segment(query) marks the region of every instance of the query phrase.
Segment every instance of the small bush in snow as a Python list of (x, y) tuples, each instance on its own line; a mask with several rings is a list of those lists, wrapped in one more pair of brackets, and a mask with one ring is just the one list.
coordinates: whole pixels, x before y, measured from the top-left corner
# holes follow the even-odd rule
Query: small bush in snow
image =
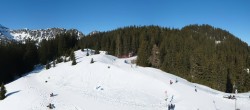
[(50, 69), (51, 66), (50, 63), (47, 63), (46, 65), (46, 69)]
[(91, 62), (91, 64), (94, 63), (94, 61), (92, 57), (90, 64)]
[(100, 52), (101, 51), (97, 50), (93, 53), (98, 54), (100, 54)]
[(56, 65), (55, 59), (53, 62), (53, 67), (57, 66)]
[(64, 62), (67, 62), (67, 58), (65, 56), (64, 58)]
[(59, 57), (58, 59), (57, 57), (56, 63), (60, 63), (63, 62), (63, 59)]
[(89, 56), (89, 50), (87, 48), (87, 52), (86, 56)]
[(77, 64), (75, 60), (73, 60), (72, 63), (72, 65), (76, 65)]
[(46, 106), (50, 109), (54, 109), (55, 107), (55, 105), (50, 103), (50, 104)]

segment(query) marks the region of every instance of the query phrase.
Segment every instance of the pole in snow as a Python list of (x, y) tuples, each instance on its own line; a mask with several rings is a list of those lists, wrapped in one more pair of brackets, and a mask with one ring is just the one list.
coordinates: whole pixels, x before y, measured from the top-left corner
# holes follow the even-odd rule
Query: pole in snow
[(236, 94), (237, 96), (237, 89), (235, 89), (235, 110), (237, 110), (237, 104), (236, 106), (237, 102), (236, 104), (237, 99)]

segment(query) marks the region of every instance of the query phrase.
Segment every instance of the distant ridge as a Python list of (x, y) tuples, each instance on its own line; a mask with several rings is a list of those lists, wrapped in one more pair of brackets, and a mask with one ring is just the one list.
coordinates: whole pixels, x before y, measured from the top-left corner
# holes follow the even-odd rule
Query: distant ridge
[(55, 38), (57, 34), (68, 33), (66, 32), (77, 34), (79, 38), (84, 36), (84, 34), (76, 29), (72, 29), (56, 28), (49, 28), (45, 29), (31, 30), (27, 28), (23, 29), (12, 30), (8, 28), (3, 26), (0, 23), (0, 40), (11, 40), (18, 41), (22, 42), (28, 39), (35, 41), (40, 42), (44, 39), (48, 39)]

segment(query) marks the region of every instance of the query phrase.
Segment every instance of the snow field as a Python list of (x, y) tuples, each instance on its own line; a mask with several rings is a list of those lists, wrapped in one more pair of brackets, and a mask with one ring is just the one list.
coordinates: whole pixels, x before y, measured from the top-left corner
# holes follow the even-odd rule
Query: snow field
[[(101, 51), (102, 54), (86, 56), (86, 51), (77, 50), (75, 53), (77, 61), (77, 65), (72, 66), (71, 62), (61, 63), (47, 70), (43, 68), (39, 67), (25, 76), (13, 82), (6, 85), (8, 93), (12, 93), (6, 99), (0, 102), (0, 110), (44, 110), (49, 108), (45, 107), (50, 103), (55, 105), (55, 110), (167, 110), (167, 104), (175, 104), (175, 110), (234, 110), (234, 106), (235, 100), (223, 98), (227, 94), (202, 85), (191, 83), (186, 80), (174, 75), (162, 71), (157, 69), (141, 67), (131, 63), (131, 60), (136, 59), (136, 57), (121, 59), (109, 55), (105, 55), (105, 51)], [(250, 110), (250, 98), (248, 98), (250, 93), (237, 94), (238, 97), (237, 104), (240, 110)], [(95, 63), (89, 64), (92, 58), (94, 59)], [(50, 93), (55, 93), (54, 97), (49, 96)], [(173, 84), (168, 84), (171, 79)], [(174, 83), (176, 79), (178, 79), (178, 83)], [(195, 85), (197, 89), (195, 93)]]

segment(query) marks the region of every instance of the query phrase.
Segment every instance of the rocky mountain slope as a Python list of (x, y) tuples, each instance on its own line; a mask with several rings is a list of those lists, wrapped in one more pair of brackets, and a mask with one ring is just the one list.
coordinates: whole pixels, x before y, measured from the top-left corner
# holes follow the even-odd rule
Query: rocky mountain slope
[(6, 27), (1, 25), (0, 23), (0, 40), (13, 39), (13, 37), (10, 33), (9, 28)]
[(8, 28), (1, 25), (0, 26), (0, 40), (11, 40), (20, 41), (22, 42), (28, 39), (29, 39), (40, 42), (41, 41), (44, 39), (50, 39), (56, 37), (57, 34), (65, 33), (69, 32), (70, 33), (74, 33), (78, 35), (78, 37), (83, 37), (84, 35), (84, 34), (76, 29), (67, 29), (69, 30), (62, 28), (51, 28), (35, 30), (25, 29), (12, 30)]

